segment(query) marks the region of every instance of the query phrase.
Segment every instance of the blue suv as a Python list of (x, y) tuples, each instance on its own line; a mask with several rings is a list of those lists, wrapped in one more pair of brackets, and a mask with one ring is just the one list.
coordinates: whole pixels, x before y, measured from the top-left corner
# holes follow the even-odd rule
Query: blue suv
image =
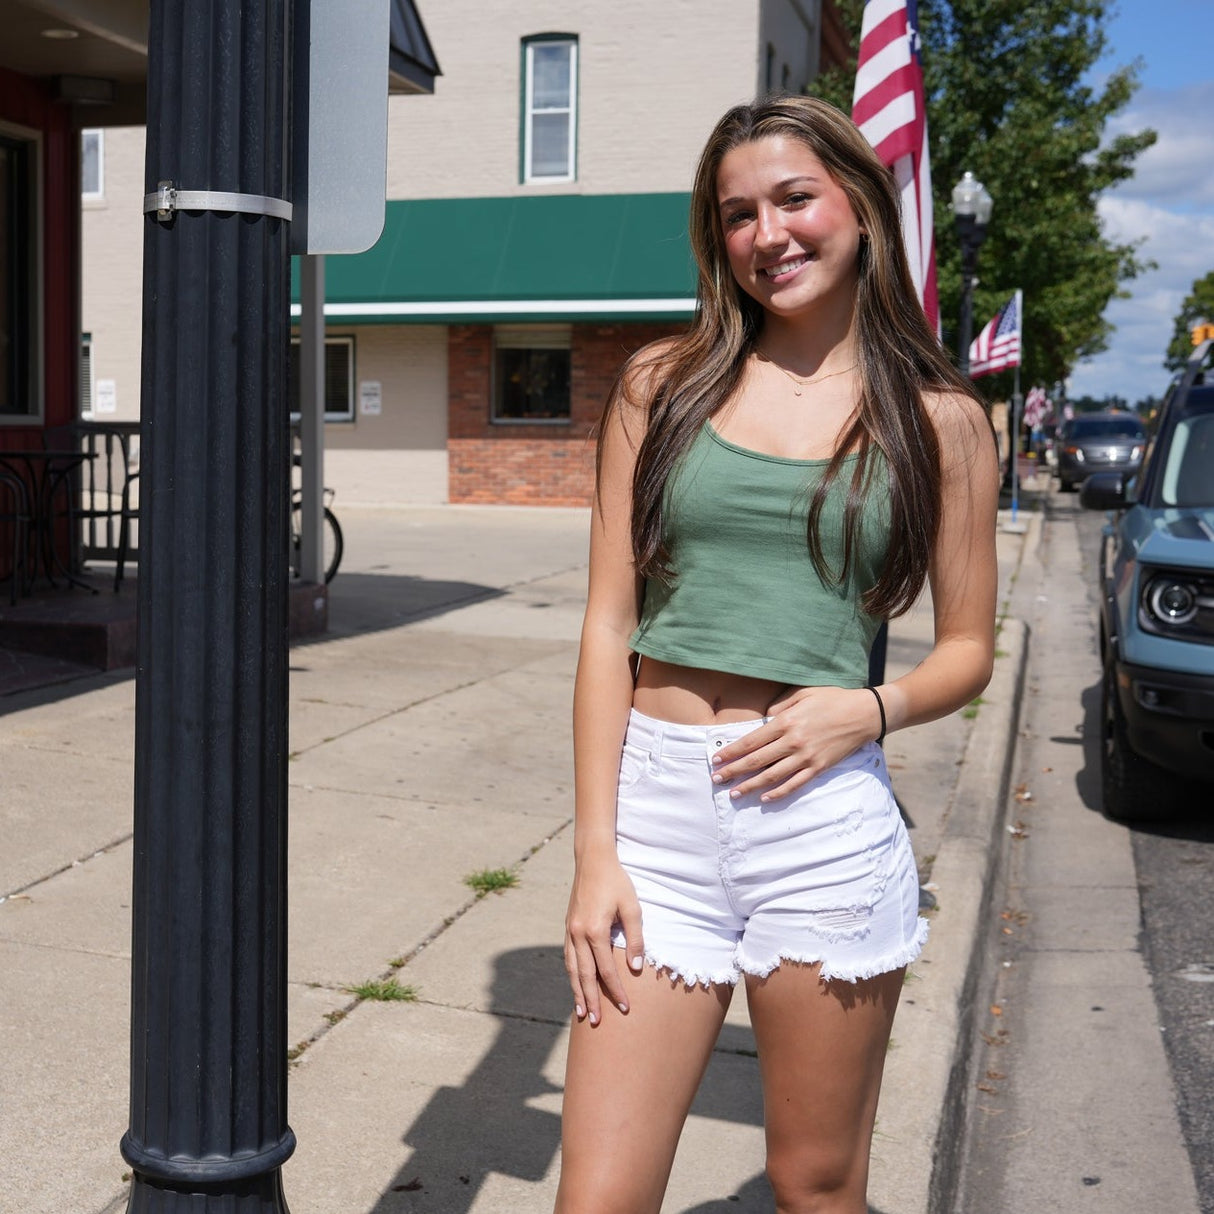
[(1086, 507), (1116, 512), (1105, 529), (1100, 563), (1102, 580), (1100, 642), (1103, 665), (1102, 716), (1103, 720), (1102, 781), (1105, 811), (1113, 818), (1128, 821), (1167, 817), (1181, 808), (1187, 781), (1214, 781), (1214, 383), (1207, 374), (1214, 343), (1207, 341), (1195, 350), (1184, 373), (1168, 392), (1140, 475), (1131, 479), (1121, 472), (1095, 472), (1084, 481), (1080, 501)]

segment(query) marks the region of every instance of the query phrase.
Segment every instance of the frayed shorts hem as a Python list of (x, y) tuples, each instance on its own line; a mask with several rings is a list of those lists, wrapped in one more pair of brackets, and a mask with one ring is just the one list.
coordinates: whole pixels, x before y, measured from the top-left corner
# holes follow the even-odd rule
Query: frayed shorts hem
[[(744, 976), (766, 979), (783, 964), (820, 965), (819, 979), (824, 982), (837, 981), (853, 984), (908, 966), (921, 954), (929, 933), (929, 922), (921, 916), (917, 921), (915, 935), (904, 947), (863, 965), (833, 964), (827, 954), (828, 948), (816, 953), (782, 953), (774, 959), (760, 960), (749, 956), (740, 947), (731, 965), (718, 970), (707, 972), (646, 950), (644, 958), (648, 965), (671, 980), (689, 987), (735, 986)], [(617, 947), (624, 947), (621, 932), (615, 941)]]

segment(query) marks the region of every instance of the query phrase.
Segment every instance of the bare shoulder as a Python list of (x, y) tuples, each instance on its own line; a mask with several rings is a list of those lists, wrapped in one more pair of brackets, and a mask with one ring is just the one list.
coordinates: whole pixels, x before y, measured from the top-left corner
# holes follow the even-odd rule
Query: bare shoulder
[(670, 357), (679, 346), (681, 339), (677, 336), (669, 336), (652, 341), (638, 350), (628, 359), (621, 376), (621, 384), (631, 403), (648, 407), (661, 372)]
[(962, 456), (968, 459), (995, 450), (994, 434), (988, 413), (982, 404), (964, 392), (943, 390), (923, 392), (924, 408), (935, 429), (946, 467), (952, 461), (950, 457)]
[(650, 410), (663, 370), (670, 356), (679, 344), (679, 338), (672, 336), (650, 342), (630, 356), (622, 370), (607, 413), (607, 423), (613, 422), (627, 433), (634, 447), (647, 427)]

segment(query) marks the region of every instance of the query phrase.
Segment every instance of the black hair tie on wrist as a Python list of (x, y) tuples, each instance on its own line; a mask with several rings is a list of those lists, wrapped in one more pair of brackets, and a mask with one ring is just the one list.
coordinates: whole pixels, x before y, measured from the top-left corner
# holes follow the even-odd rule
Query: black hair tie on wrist
[(872, 693), (876, 700), (879, 709), (881, 729), (876, 741), (878, 745), (882, 744), (887, 731), (887, 722), (886, 715), (882, 698), (875, 687), (871, 685), (866, 685), (866, 689)]

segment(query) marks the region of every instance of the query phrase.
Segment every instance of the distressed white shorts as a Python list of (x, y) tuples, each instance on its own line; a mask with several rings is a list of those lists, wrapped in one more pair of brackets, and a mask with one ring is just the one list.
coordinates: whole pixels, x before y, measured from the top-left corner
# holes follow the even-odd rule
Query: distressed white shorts
[[(743, 973), (766, 977), (784, 961), (821, 964), (821, 978), (854, 982), (905, 966), (919, 954), (927, 936), (927, 922), (918, 916), (919, 880), (910, 844), (890, 787), (883, 751), (870, 742), (788, 797), (764, 804), (757, 793), (731, 799), (732, 782), (712, 784), (711, 755), (764, 722), (757, 720), (715, 726), (690, 726), (657, 721), (632, 710), (621, 759), (617, 803), (617, 851), (640, 899), (646, 961), (687, 984), (735, 984)], [(623, 928), (616, 923), (612, 943), (624, 946)]]

